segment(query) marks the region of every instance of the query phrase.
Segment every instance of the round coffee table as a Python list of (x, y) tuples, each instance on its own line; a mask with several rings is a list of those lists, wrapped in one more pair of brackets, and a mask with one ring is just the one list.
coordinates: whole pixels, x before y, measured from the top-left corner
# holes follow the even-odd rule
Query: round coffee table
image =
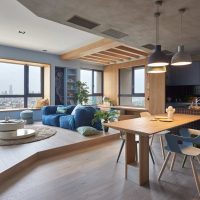
[(15, 131), (18, 129), (20, 129), (24, 128), (25, 122), (24, 120), (20, 120), (13, 119), (9, 120), (0, 120), (0, 132)]
[(19, 129), (15, 131), (8, 131), (0, 132), (0, 139), (9, 140), (13, 140), (27, 138), (35, 135), (35, 130), (31, 129)]
[(19, 139), (30, 137), (34, 135), (35, 135), (35, 130), (31, 129), (24, 129), (25, 121), (23, 120), (17, 120), (13, 119), (11, 120), (0, 120), (0, 139), (4, 139), (8, 140)]

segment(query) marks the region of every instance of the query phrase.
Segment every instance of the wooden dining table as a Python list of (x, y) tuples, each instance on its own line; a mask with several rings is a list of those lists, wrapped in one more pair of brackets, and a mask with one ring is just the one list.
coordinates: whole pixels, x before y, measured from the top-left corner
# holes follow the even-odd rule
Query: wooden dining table
[[(126, 132), (125, 162), (125, 178), (131, 180), (136, 183), (142, 186), (149, 183), (149, 140), (150, 136), (157, 133), (165, 130), (169, 130), (173, 128), (180, 127), (187, 124), (200, 120), (200, 115), (175, 114), (172, 122), (166, 122), (157, 120), (153, 121), (151, 117), (147, 117), (137, 118), (120, 121), (113, 122), (105, 124), (105, 126), (118, 130)], [(137, 144), (135, 138), (136, 133), (139, 135), (139, 158), (138, 160), (136, 154)]]

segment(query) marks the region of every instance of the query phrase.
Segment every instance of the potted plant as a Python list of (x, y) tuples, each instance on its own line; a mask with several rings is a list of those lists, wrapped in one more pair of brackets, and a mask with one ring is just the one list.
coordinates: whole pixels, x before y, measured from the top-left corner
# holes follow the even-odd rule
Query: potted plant
[(118, 118), (119, 114), (116, 110), (105, 111), (103, 110), (98, 110), (94, 115), (93, 123), (98, 122), (96, 121), (101, 121), (101, 124), (104, 132), (108, 132), (108, 130), (109, 128), (105, 126), (104, 127), (104, 123), (107, 123), (113, 121)]
[(75, 95), (75, 98), (78, 103), (82, 105), (83, 103), (85, 104), (87, 103), (89, 99), (88, 100), (89, 93), (88, 89), (89, 89), (86, 83), (79, 81), (77, 81), (76, 84), (76, 89), (77, 91)]

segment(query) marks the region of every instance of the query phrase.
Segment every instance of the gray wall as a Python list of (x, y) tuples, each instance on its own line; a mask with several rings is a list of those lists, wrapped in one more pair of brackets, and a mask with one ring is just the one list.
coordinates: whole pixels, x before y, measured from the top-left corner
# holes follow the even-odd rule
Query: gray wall
[(0, 58), (4, 58), (11, 59), (29, 61), (41, 63), (47, 63), (51, 65), (51, 87), (50, 85), (51, 91), (51, 101), (53, 105), (55, 101), (55, 66), (73, 68), (79, 69), (82, 68), (100, 69), (104, 69), (103, 68), (102, 66), (88, 63), (77, 60), (71, 61), (65, 61), (61, 60), (59, 56), (42, 52), (38, 52), (29, 50), (11, 47), (0, 45)]

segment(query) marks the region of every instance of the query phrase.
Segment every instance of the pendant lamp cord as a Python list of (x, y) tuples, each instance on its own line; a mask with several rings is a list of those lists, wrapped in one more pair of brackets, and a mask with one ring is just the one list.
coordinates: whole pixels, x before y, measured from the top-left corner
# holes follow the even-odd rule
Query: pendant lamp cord
[(156, 45), (158, 45), (159, 41), (159, 17), (158, 13), (159, 12), (155, 13), (156, 23)]
[(182, 43), (182, 26), (183, 16), (183, 12), (180, 11), (180, 45), (184, 45)]
[(185, 13), (186, 9), (187, 8), (181, 8), (180, 10), (179, 8), (180, 18), (180, 45), (183, 45), (182, 35), (182, 31), (183, 27), (182, 28), (183, 20), (183, 14)]
[(159, 8), (162, 4), (162, 1), (157, 1), (156, 3), (157, 9), (154, 15), (155, 19), (156, 27), (156, 45), (160, 44), (159, 43), (159, 21), (160, 13)]

